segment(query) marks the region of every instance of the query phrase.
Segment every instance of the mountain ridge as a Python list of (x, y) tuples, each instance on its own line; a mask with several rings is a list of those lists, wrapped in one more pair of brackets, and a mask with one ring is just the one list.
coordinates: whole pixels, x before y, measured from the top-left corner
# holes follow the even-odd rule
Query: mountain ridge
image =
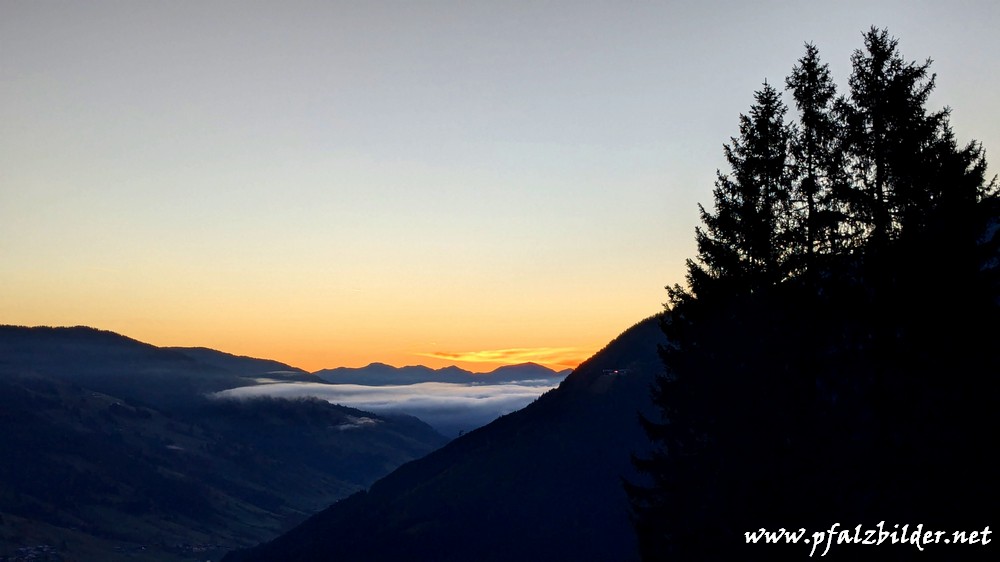
[[(19, 350), (9, 344), (12, 339), (26, 340), (28, 332), (35, 339), (61, 339), (64, 345), (67, 337), (82, 342), (98, 342), (110, 345), (123, 344), (134, 347), (132, 355), (139, 355), (140, 348), (149, 354), (158, 354), (161, 361), (171, 357), (180, 363), (192, 361), (199, 364), (204, 370), (234, 374), (250, 381), (256, 377), (272, 377), (277, 381), (322, 382), (371, 385), (410, 384), (420, 382), (451, 382), (458, 383), (509, 382), (531, 378), (560, 380), (573, 369), (558, 370), (533, 362), (499, 366), (489, 371), (473, 371), (453, 365), (437, 368), (418, 364), (399, 367), (376, 361), (362, 367), (335, 367), (309, 371), (275, 360), (236, 354), (201, 346), (158, 346), (109, 330), (88, 326), (28, 326), (0, 324), (0, 350), (7, 354), (17, 354)], [(46, 364), (44, 357), (34, 357), (35, 362)], [(1, 365), (5, 356), (0, 356)]]
[(498, 383), (540, 379), (556, 381), (571, 373), (569, 369), (558, 371), (536, 363), (529, 362), (512, 365), (503, 365), (487, 372), (473, 372), (453, 365), (436, 369), (421, 365), (411, 365), (403, 367), (396, 367), (382, 363), (375, 362), (363, 367), (340, 367), (315, 371), (314, 375), (327, 382), (335, 384), (358, 384), (375, 386), (429, 382), (459, 383)]

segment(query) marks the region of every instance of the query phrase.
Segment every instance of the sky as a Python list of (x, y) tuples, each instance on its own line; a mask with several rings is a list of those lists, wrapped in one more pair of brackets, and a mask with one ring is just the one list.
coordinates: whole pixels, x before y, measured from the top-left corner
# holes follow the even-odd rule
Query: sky
[(852, 51), (862, 46), (861, 34), (872, 26), (888, 28), (908, 60), (934, 59), (937, 84), (931, 107), (949, 106), (959, 141), (981, 140), (989, 157), (1000, 150), (1000, 34), (1000, 3), (991, 0), (940, 2), (561, 1), (96, 1), (0, 0), (0, 323), (23, 325), (90, 325), (163, 346), (202, 346), (281, 361), (310, 370), (370, 363), (450, 365), (484, 372), (504, 363), (534, 361), (558, 368), (577, 364), (633, 323), (662, 309), (664, 286), (684, 282), (684, 260), (693, 256), (698, 202), (709, 203), (716, 170), (725, 166), (722, 150), (764, 80), (781, 85), (808, 41), (815, 43), (844, 92)]

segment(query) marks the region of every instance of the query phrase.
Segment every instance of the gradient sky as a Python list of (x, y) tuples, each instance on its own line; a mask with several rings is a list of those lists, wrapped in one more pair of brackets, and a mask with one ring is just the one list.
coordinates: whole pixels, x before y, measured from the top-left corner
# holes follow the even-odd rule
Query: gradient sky
[(489, 369), (501, 363), (534, 360), (552, 365), (577, 363), (633, 323), (661, 309), (665, 285), (683, 281), (683, 260), (693, 255), (698, 202), (709, 202), (716, 168), (724, 166), (721, 150), (764, 79), (780, 85), (809, 41), (816, 43), (843, 90), (851, 56), (869, 26), (888, 27), (908, 60), (934, 59), (939, 84), (931, 104), (953, 107), (953, 124), (960, 141), (981, 140), (990, 156), (1000, 150), (1000, 33), (1000, 1), (876, 2), (434, 1), (0, 1), (0, 323), (31, 325), (91, 325), (159, 345), (196, 345), (280, 360), (309, 370), (380, 362)]

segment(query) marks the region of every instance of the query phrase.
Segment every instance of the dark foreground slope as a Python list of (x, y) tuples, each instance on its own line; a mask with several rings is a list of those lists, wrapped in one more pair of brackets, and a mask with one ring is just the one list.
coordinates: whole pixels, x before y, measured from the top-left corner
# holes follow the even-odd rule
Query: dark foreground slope
[(636, 558), (636, 548), (620, 478), (631, 474), (630, 453), (644, 450), (648, 442), (637, 421), (637, 412), (649, 410), (649, 390), (654, 376), (662, 369), (655, 350), (664, 337), (655, 318), (636, 324), (573, 372), (560, 386), (524, 408), (460, 438), (424, 458), (405, 465), (371, 487), (337, 503), (274, 541), (226, 556), (225, 561), (388, 560), (627, 560)]
[(65, 329), (0, 327), (0, 560), (41, 552), (67, 560), (182, 560), (197, 556), (199, 560), (279, 534), (318, 510), (366, 486), (398, 466), (441, 446), (447, 440), (415, 418), (385, 417), (316, 400), (208, 400), (203, 393), (252, 383), (254, 377), (276, 371), (307, 376), (285, 365), (202, 350), (193, 353), (205, 363), (181, 351), (159, 348), (115, 334), (86, 328)]

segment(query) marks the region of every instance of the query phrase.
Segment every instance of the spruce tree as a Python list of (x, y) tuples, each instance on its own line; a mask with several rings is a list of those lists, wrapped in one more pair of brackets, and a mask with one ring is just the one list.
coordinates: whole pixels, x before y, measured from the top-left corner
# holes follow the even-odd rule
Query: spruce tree
[(718, 291), (725, 293), (750, 293), (779, 282), (789, 274), (788, 252), (785, 242), (789, 233), (790, 176), (787, 161), (790, 130), (784, 119), (787, 110), (775, 88), (765, 82), (762, 89), (754, 93), (755, 102), (748, 113), (739, 117), (739, 135), (723, 146), (725, 157), (731, 168), (731, 174), (718, 173), (713, 194), (715, 211), (709, 211), (699, 204), (700, 215), (704, 226), (696, 229), (698, 261), (687, 261), (689, 284), (696, 295)]
[(849, 79), (850, 95), (840, 106), (846, 126), (846, 147), (853, 174), (854, 189), (850, 200), (856, 231), (876, 249), (883, 249), (906, 228), (919, 228), (925, 223), (936, 188), (922, 172), (925, 165), (933, 157), (931, 153), (947, 120), (947, 110), (928, 112), (925, 106), (935, 82), (935, 76), (929, 72), (930, 60), (921, 63), (907, 62), (898, 51), (898, 40), (890, 36), (887, 30), (872, 28), (864, 35), (864, 49), (856, 50), (852, 56), (853, 71)]
[(841, 223), (845, 218), (842, 198), (847, 185), (840, 148), (842, 129), (834, 112), (836, 89), (827, 64), (821, 62), (815, 45), (807, 42), (805, 55), (801, 58), (786, 81), (786, 87), (793, 95), (799, 115), (798, 126), (794, 129), (790, 146), (790, 154), (794, 172), (793, 200), (796, 225), (794, 238), (790, 241), (796, 254), (796, 271), (811, 270), (816, 266), (817, 254), (830, 255), (839, 251), (841, 246)]
[[(731, 168), (730, 174), (718, 173), (713, 193), (714, 211), (699, 206), (704, 226), (697, 229), (698, 259), (687, 261), (691, 293), (676, 285), (671, 291), (672, 310), (663, 323), (671, 345), (660, 351), (672, 376), (659, 378), (654, 400), (663, 414), (663, 420), (644, 420), (646, 431), (661, 448), (649, 459), (633, 459), (637, 468), (654, 480), (651, 488), (627, 484), (643, 558), (654, 560), (665, 556), (685, 558), (700, 554), (711, 534), (732, 526), (733, 521), (715, 520), (713, 514), (730, 513), (734, 498), (724, 491), (739, 488), (729, 475), (717, 471), (719, 463), (736, 462), (744, 465), (758, 447), (729, 447), (733, 442), (732, 428), (719, 424), (720, 418), (746, 411), (746, 399), (763, 388), (778, 389), (783, 385), (758, 385), (757, 374), (730, 360), (743, 360), (741, 351), (732, 349), (720, 354), (718, 342), (734, 338), (742, 342), (745, 353), (783, 342), (755, 323), (757, 307), (767, 302), (770, 290), (792, 274), (788, 241), (795, 227), (791, 212), (791, 177), (788, 159), (791, 130), (784, 119), (787, 110), (777, 90), (765, 81), (748, 113), (739, 117), (739, 135), (724, 146), (724, 155)], [(733, 400), (719, 400), (712, 390), (729, 386)], [(757, 418), (761, 428), (768, 427), (773, 418)], [(718, 322), (720, 313), (726, 315), (728, 323)], [(744, 307), (740, 312), (728, 310), (730, 306)], [(771, 373), (780, 378), (779, 368)]]

